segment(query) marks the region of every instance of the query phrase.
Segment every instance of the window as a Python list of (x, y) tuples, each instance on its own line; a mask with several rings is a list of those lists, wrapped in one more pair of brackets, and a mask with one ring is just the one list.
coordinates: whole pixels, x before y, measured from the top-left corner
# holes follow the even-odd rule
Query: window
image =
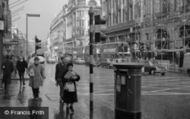
[(80, 38), (81, 37), (85, 35), (85, 31), (83, 30), (78, 30), (77, 34)]
[(146, 33), (146, 39), (149, 40), (149, 33)]
[(117, 5), (118, 18), (118, 24), (121, 23), (121, 0), (118, 0)]
[(77, 20), (77, 26), (80, 26), (80, 20)]
[(164, 13), (168, 13), (170, 10), (170, 4), (168, 0), (162, 0), (162, 12)]
[(84, 26), (84, 20), (81, 20), (81, 26)]
[(82, 20), (77, 20), (77, 26), (80, 26), (82, 27), (86, 24), (84, 22), (86, 21)]
[(77, 13), (77, 17), (83, 17), (84, 15), (84, 11), (78, 11)]
[(129, 21), (133, 19), (131, 18), (132, 16), (132, 5), (130, 5), (129, 8)]
[(124, 22), (128, 21), (128, 17), (127, 16), (128, 12), (128, 8), (127, 1), (125, 0), (123, 0), (123, 22)]

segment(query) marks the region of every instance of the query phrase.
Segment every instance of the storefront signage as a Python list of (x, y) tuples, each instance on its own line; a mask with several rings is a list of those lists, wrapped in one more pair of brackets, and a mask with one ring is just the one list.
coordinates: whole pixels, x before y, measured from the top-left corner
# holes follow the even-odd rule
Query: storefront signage
[(113, 49), (104, 49), (103, 52), (116, 52), (116, 48), (111, 48)]
[(0, 20), (0, 30), (4, 30), (4, 21)]

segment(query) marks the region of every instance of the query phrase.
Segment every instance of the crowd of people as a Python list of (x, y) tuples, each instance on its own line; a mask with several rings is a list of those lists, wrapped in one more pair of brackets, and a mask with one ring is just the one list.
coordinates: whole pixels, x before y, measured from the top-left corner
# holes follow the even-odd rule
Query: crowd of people
[[(3, 78), (2, 82), (4, 86), (4, 89), (5, 93), (9, 93), (9, 86), (11, 82), (11, 78), (12, 74), (18, 73), (20, 81), (20, 89), (25, 86), (25, 72), (28, 74), (29, 78), (29, 85), (32, 89), (34, 100), (38, 101), (40, 99), (39, 94), (40, 87), (43, 86), (43, 83), (46, 77), (45, 74), (45, 67), (41, 65), (38, 56), (35, 56), (34, 61), (33, 63), (28, 66), (28, 62), (21, 56), (18, 61), (14, 62), (13, 62), (11, 57), (7, 55), (5, 61), (3, 62), (1, 67), (3, 71)], [(69, 112), (74, 113), (74, 111), (73, 104), (78, 101), (77, 96), (77, 87), (76, 82), (80, 80), (80, 76), (73, 70), (73, 64), (66, 56), (62, 56), (60, 62), (57, 63), (55, 69), (55, 74), (56, 86), (60, 86), (60, 94), (59, 92), (60, 98), (60, 103), (66, 104), (66, 111)]]

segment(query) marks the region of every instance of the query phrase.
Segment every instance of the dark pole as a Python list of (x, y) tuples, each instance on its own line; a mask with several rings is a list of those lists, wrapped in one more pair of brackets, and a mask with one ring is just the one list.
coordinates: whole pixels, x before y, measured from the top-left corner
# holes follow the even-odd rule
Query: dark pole
[(26, 56), (28, 59), (28, 14), (26, 14)]
[(90, 42), (89, 46), (90, 52), (89, 51), (90, 57), (90, 63), (89, 67), (90, 73), (90, 78), (89, 76), (90, 80), (90, 119), (93, 119), (93, 82), (92, 78), (93, 70), (93, 31), (94, 33), (93, 28), (93, 17), (94, 13), (93, 12), (93, 8), (91, 7), (89, 11), (90, 23), (89, 21), (90, 25), (90, 31), (89, 34), (90, 40), (89, 44)]
[(37, 36), (35, 36), (35, 56), (37, 56), (37, 48), (36, 48), (38, 44), (37, 43)]
[(0, 31), (0, 74), (2, 73), (1, 64), (2, 66), (3, 58), (3, 31)]

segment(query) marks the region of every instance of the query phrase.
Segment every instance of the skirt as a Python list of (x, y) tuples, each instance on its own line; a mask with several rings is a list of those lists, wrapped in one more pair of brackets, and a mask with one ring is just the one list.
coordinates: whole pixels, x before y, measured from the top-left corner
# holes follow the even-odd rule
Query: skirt
[(73, 103), (78, 102), (77, 96), (77, 92), (76, 91), (74, 92), (69, 92), (68, 90), (64, 90), (64, 98), (63, 99), (65, 103)]

